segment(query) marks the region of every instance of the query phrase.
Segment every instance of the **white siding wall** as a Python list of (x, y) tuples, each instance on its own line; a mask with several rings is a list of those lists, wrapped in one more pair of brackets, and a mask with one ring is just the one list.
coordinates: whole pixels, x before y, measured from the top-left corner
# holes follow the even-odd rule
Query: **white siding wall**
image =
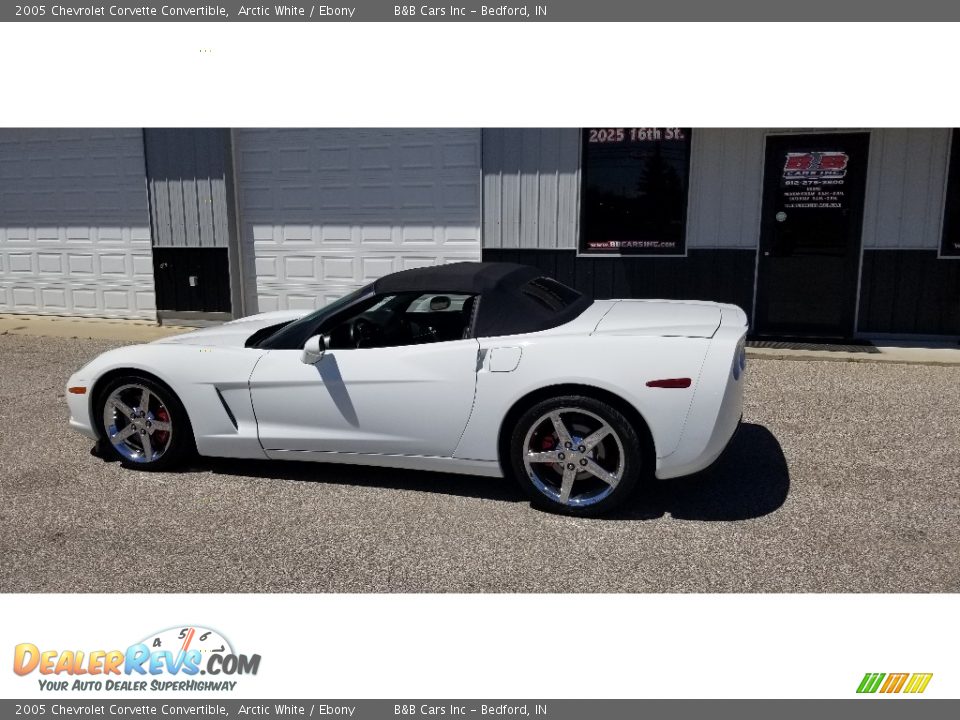
[[(576, 248), (579, 216), (579, 130), (484, 130), (484, 245), (493, 248)], [(864, 247), (886, 249), (936, 249), (940, 241), (950, 133), (949, 129), (873, 129), (871, 135), (863, 233)], [(756, 248), (759, 239), (766, 137), (772, 133), (814, 133), (818, 129), (693, 129), (687, 233), (687, 248)]]
[(580, 133), (578, 129), (526, 129), (487, 129), (483, 131), (484, 217), (484, 246), (492, 248), (576, 248), (578, 235), (580, 175), (579, 171)]
[(755, 248), (758, 243), (762, 197), (762, 180), (764, 159), (765, 133), (764, 129), (694, 129), (692, 137), (689, 204), (688, 209), (687, 248)]
[(938, 249), (941, 237), (950, 134), (949, 129), (880, 129), (872, 130), (864, 222), (864, 247), (870, 249)]
[(481, 177), (480, 130), (333, 129), (238, 130), (235, 134), (242, 250), (245, 261), (248, 312), (290, 308), (313, 309), (384, 274), (416, 266), (480, 258)]
[[(484, 129), (484, 247), (496, 248), (576, 249), (579, 234), (580, 184), (580, 129)], [(693, 129), (687, 243), (688, 248), (753, 248), (758, 243), (765, 131), (761, 129)]]
[[(950, 134), (949, 129), (872, 129), (871, 134), (863, 228), (863, 246), (869, 249), (936, 249), (940, 242)], [(688, 248), (756, 247), (759, 237), (765, 140), (768, 134), (787, 131), (760, 129), (695, 129), (693, 137), (690, 204), (688, 214)], [(798, 129), (789, 131), (800, 134), (817, 130)]]
[[(937, 249), (941, 237), (950, 129), (872, 129), (871, 134), (863, 228), (863, 246), (869, 249)], [(765, 140), (768, 134), (785, 130), (751, 129), (695, 129), (693, 139), (687, 243), (690, 248), (717, 248), (756, 247), (759, 237)], [(798, 134), (817, 130), (797, 129)]]
[(151, 243), (145, 181), (142, 135), (140, 130), (91, 130), (0, 129), (0, 311), (7, 312), (155, 319)]

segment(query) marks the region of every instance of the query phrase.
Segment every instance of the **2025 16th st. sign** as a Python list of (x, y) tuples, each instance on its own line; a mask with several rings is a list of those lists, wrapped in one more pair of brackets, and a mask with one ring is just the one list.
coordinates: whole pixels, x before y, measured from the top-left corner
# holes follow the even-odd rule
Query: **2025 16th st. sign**
[(692, 131), (687, 128), (585, 128), (582, 137), (582, 197), (579, 254), (593, 256), (686, 255), (685, 233)]

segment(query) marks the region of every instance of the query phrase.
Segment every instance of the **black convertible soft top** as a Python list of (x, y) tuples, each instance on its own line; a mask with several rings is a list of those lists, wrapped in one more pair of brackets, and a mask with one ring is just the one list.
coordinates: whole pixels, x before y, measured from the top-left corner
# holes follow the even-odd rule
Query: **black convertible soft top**
[(542, 273), (532, 267), (516, 263), (502, 262), (459, 262), (455, 263), (416, 268), (392, 273), (374, 281), (373, 286), (375, 294), (392, 294), (406, 292), (442, 292), (472, 294), (482, 294), (486, 292), (504, 288), (515, 287), (533, 278), (539, 277)]
[(300, 349), (312, 334), (359, 312), (358, 307), (369, 307), (384, 295), (415, 294), (464, 294), (472, 296), (464, 305), (464, 314), (472, 318), (472, 337), (486, 337), (534, 332), (558, 326), (578, 316), (591, 304), (590, 300), (575, 290), (544, 275), (533, 267), (511, 263), (489, 263), (463, 262), (401, 271), (383, 277), (324, 307), (297, 320), (259, 330), (247, 339), (246, 345), (270, 349)]
[(474, 335), (478, 337), (515, 334), (538, 331), (558, 326), (578, 316), (591, 304), (590, 300), (575, 290), (545, 276), (538, 269), (521, 264), (502, 262), (461, 262), (399, 271), (372, 282), (375, 295), (412, 292), (455, 293), (476, 295), (478, 300), (474, 322)]

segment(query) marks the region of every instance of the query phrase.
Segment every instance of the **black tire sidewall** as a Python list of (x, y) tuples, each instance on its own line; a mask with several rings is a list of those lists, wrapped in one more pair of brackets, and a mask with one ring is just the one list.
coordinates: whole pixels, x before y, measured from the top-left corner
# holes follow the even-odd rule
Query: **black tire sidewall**
[[(94, 408), (94, 418), (97, 430), (106, 453), (109, 458), (117, 460), (127, 468), (148, 471), (162, 471), (176, 466), (184, 461), (194, 449), (194, 442), (192, 428), (185, 409), (175, 394), (169, 388), (146, 376), (132, 374), (113, 378), (98, 392)], [(126, 384), (139, 384), (149, 388), (152, 393), (158, 396), (169, 412), (173, 423), (173, 435), (170, 446), (160, 458), (152, 462), (146, 463), (132, 462), (122, 455), (108, 439), (103, 416), (106, 400), (115, 389)]]
[[(509, 467), (518, 483), (536, 507), (558, 513), (587, 517), (605, 514), (622, 505), (635, 491), (650, 459), (646, 455), (641, 438), (624, 415), (609, 403), (585, 395), (565, 395), (543, 400), (533, 405), (520, 416), (511, 434), (509, 446), (510, 458)], [(602, 417), (619, 436), (624, 449), (624, 470), (622, 478), (612, 493), (597, 504), (584, 507), (562, 505), (545, 496), (527, 476), (522, 457), (526, 450), (523, 446), (526, 434), (533, 423), (550, 411), (561, 407), (572, 407), (581, 408)]]

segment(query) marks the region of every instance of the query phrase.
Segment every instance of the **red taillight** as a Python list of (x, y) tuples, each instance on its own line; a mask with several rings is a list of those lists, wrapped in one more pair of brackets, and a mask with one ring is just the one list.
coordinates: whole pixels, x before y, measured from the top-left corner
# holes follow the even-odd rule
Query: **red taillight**
[(667, 379), (650, 380), (646, 383), (647, 387), (658, 388), (689, 388), (692, 382), (690, 378), (671, 378)]

